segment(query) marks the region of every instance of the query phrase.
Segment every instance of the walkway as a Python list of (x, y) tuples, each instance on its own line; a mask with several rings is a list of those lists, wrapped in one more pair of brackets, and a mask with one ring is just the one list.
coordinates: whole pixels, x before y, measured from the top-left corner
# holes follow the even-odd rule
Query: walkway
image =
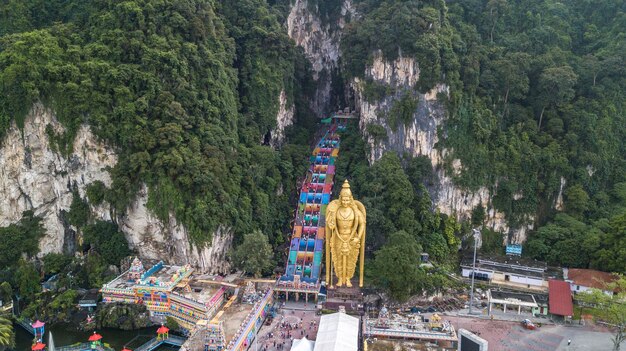
[(310, 158), (310, 166), (302, 186), (295, 214), (294, 228), (292, 233), (285, 275), (278, 282), (275, 290), (284, 291), (295, 291), (311, 293), (317, 293), (319, 289), (318, 283), (322, 273), (321, 268), (323, 260), (324, 240), (325, 211), (330, 199), (334, 182), (335, 168), (335, 162), (339, 152), (340, 138), (336, 132), (344, 127), (335, 124), (327, 127), (314, 149)]
[(185, 338), (177, 336), (170, 336), (164, 339), (160, 339), (154, 338), (137, 348), (135, 351), (150, 351), (155, 349), (164, 344), (175, 346), (181, 346), (186, 340)]
[(82, 343), (74, 345), (55, 347), (55, 351), (89, 351), (93, 350), (102, 351), (111, 351), (114, 349), (107, 348), (103, 346), (95, 346), (95, 348), (92, 348), (90, 343), (86, 342), (87, 343)]
[(32, 324), (32, 320), (31, 322), (28, 318), (15, 318), (17, 324), (19, 325), (28, 332), (32, 335), (34, 336), (35, 334), (34, 330), (31, 324)]

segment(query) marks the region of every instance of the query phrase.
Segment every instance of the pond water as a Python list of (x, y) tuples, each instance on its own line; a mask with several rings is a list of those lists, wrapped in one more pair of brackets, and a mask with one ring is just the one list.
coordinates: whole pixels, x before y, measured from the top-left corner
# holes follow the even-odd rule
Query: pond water
[[(159, 327), (153, 327), (130, 331), (126, 331), (117, 329), (107, 329), (97, 330), (98, 333), (103, 336), (103, 342), (108, 344), (116, 350), (120, 350), (127, 345), (132, 349), (142, 344), (156, 336), (156, 329)], [(50, 331), (47, 327), (44, 342), (48, 345), (48, 332), (52, 331), (55, 347), (69, 345), (80, 342), (86, 342), (89, 337), (94, 332), (83, 332), (69, 329), (65, 326), (61, 325), (54, 325)], [(32, 343), (33, 336), (27, 332), (20, 326), (14, 325), (16, 333), (16, 351), (30, 351)], [(171, 350), (177, 350), (174, 348), (164, 346), (156, 350), (162, 351)], [(128, 344), (133, 340), (132, 344)]]

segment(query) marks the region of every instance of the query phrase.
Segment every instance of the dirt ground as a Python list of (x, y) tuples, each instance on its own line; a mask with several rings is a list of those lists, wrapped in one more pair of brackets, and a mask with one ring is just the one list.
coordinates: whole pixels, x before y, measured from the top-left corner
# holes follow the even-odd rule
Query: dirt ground
[(230, 341), (241, 325), (246, 316), (249, 314), (253, 307), (253, 305), (245, 304), (237, 304), (230, 307), (224, 314), (221, 319), (224, 321), (224, 331), (227, 342)]

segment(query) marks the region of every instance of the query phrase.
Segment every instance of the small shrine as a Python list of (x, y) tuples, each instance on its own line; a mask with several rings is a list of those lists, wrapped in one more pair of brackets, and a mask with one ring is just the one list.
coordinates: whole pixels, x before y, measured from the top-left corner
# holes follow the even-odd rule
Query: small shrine
[(38, 342), (32, 346), (30, 350), (37, 351), (45, 350), (46, 346), (46, 345), (40, 342)]
[(136, 281), (142, 278), (140, 277), (145, 273), (145, 269), (142, 263), (138, 258), (137, 255), (132, 262), (127, 275), (127, 280), (130, 281)]
[(94, 330), (94, 334), (89, 337), (88, 341), (90, 342), (92, 350), (102, 346), (102, 340), (101, 342), (102, 337), (99, 333), (98, 335)]
[(165, 339), (169, 338), (169, 328), (168, 328), (162, 324), (157, 330), (157, 340), (165, 340)]
[(37, 320), (32, 324), (31, 325), (32, 327), (34, 332), (35, 338), (35, 340), (39, 342), (43, 340), (43, 338), (45, 330), (45, 323), (38, 320)]
[(390, 327), (390, 323), (389, 318), (390, 318), (390, 314), (386, 306), (383, 306), (380, 311), (375, 325), (378, 328), (388, 328)]
[(207, 351), (220, 351), (225, 349), (226, 343), (226, 339), (224, 330), (223, 325), (223, 321), (212, 321), (207, 327), (206, 341)]

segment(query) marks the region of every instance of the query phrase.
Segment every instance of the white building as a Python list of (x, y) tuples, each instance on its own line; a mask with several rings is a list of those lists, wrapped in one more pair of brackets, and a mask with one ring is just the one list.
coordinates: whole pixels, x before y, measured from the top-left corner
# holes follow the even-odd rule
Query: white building
[(290, 351), (314, 351), (315, 343), (315, 341), (309, 340), (305, 337), (301, 338), (303, 339), (294, 339), (292, 343), (292, 345)]
[(564, 280), (570, 283), (570, 286), (573, 293), (585, 292), (595, 288), (601, 290), (606, 294), (610, 296), (614, 295), (616, 293), (606, 286), (619, 278), (615, 274), (589, 269), (570, 269), (564, 268), (563, 270)]
[(339, 312), (337, 313), (322, 316), (319, 326), (315, 344), (314, 351), (358, 351), (359, 319), (348, 315), (344, 313)]
[[(547, 291), (549, 279), (557, 277), (559, 272), (554, 272), (550, 271), (546, 264), (542, 262), (526, 260), (516, 257), (497, 257), (483, 258), (481, 257), (476, 260), (475, 275), (475, 279), (482, 280), (505, 287), (528, 289), (540, 291)], [(470, 279), (472, 270), (472, 259), (464, 258), (461, 263), (462, 276)]]

